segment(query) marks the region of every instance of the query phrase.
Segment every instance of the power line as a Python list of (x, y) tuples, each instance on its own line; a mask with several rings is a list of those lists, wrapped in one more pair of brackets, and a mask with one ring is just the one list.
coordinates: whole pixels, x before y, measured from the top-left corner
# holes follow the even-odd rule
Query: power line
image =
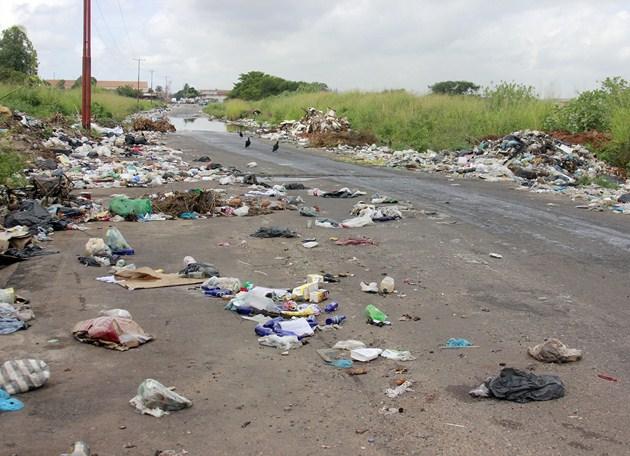
[(103, 13), (99, 3), (98, 0), (94, 0), (100, 15), (107, 31), (111, 38), (115, 48), (120, 55), (123, 56), (124, 54), (121, 50), (119, 46), (113, 33), (112, 33), (108, 23)]
[(130, 48), (134, 55), (135, 54), (136, 54), (134, 46), (129, 34), (128, 29), (126, 22), (120, 2), (120, 0), (116, 0), (124, 29)]

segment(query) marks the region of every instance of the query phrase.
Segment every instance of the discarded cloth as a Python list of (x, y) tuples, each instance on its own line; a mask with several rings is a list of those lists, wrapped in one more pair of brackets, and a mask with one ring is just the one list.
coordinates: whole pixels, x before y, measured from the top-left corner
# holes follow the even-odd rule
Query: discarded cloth
[(72, 331), (74, 337), (79, 341), (103, 346), (107, 348), (123, 351), (137, 347), (153, 339), (152, 336), (146, 333), (134, 320), (117, 317), (103, 316), (92, 319), (83, 321), (76, 324)]
[(213, 264), (203, 263), (199, 263), (195, 262), (193, 263), (187, 264), (185, 268), (178, 273), (179, 276), (189, 278), (202, 278), (207, 279), (213, 277), (220, 277), (219, 270)]
[(24, 329), (27, 327), (26, 323), (18, 318), (13, 317), (9, 318), (0, 317), (0, 335), (6, 335), (11, 334), (19, 330)]
[(539, 361), (550, 363), (560, 363), (573, 362), (582, 359), (582, 350), (569, 348), (559, 340), (554, 338), (551, 338), (546, 341), (533, 347), (528, 347), (528, 354)]
[(158, 418), (168, 414), (172, 411), (176, 411), (193, 406), (191, 401), (166, 387), (156, 380), (152, 379), (146, 379), (138, 387), (137, 395), (128, 402), (141, 413), (150, 415)]
[(489, 379), (477, 388), (471, 390), (469, 394), (475, 397), (492, 397), (522, 403), (526, 403), (532, 401), (543, 401), (555, 399), (563, 397), (565, 393), (565, 389), (564, 385), (559, 377), (555, 375), (538, 375), (511, 368), (503, 368), (498, 377), (493, 377)]
[(252, 237), (263, 238), (273, 238), (277, 237), (290, 238), (296, 237), (296, 233), (287, 228), (271, 227), (260, 227), (255, 233), (251, 235)]
[(43, 386), (50, 379), (50, 369), (44, 361), (33, 359), (21, 359), (19, 360), (11, 360), (6, 362), (0, 366), (0, 388), (10, 394), (14, 394), (23, 393)]

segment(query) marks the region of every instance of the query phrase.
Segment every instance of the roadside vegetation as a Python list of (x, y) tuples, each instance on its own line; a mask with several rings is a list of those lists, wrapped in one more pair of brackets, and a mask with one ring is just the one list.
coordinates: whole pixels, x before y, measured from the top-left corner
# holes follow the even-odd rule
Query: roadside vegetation
[[(34, 86), (0, 84), (0, 105), (4, 105), (14, 110), (21, 111), (33, 116), (44, 118), (48, 118), (58, 113), (70, 118), (76, 117), (80, 114), (81, 100), (81, 89), (64, 90), (44, 85)], [(141, 99), (139, 107), (135, 99), (104, 90), (93, 89), (92, 100), (92, 115), (98, 122), (121, 121), (127, 116), (139, 110), (149, 109), (152, 103)]]
[[(231, 98), (224, 103), (207, 105), (206, 112), (212, 116), (232, 120), (249, 117), (275, 124), (285, 120), (302, 118), (305, 108), (312, 106), (322, 110), (335, 109), (339, 115), (347, 116), (354, 129), (374, 134), (379, 141), (395, 148), (432, 149), (451, 149), (466, 148), (484, 138), (505, 135), (518, 130), (529, 129), (566, 132), (570, 134), (590, 133), (586, 138), (586, 144), (602, 158), (619, 167), (630, 167), (630, 86), (622, 78), (610, 78), (603, 81), (599, 89), (583, 92), (569, 102), (561, 103), (539, 98), (532, 87), (516, 83), (503, 82), (483, 89), (469, 81), (445, 81), (431, 86), (432, 94), (418, 95), (402, 90), (385, 91), (379, 93), (354, 91), (341, 93), (328, 91), (297, 93), (285, 93), (253, 101)], [(606, 141), (588, 142), (593, 133)]]

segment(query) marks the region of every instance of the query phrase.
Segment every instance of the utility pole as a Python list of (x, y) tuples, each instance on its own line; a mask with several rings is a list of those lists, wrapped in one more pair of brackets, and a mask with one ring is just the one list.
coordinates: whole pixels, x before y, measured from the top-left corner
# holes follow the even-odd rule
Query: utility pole
[(150, 70), (151, 78), (150, 83), (150, 87), (152, 93), (153, 91), (153, 78), (154, 70)]
[(138, 62), (137, 84), (137, 104), (139, 107), (140, 91), (140, 67), (141, 61), (142, 61), (146, 60), (141, 58), (135, 58), (137, 59), (132, 59)]
[(82, 124), (83, 128), (88, 129), (91, 127), (91, 0), (84, 0), (83, 42), (82, 78), (82, 109), (81, 113), (82, 117)]
[(165, 79), (164, 92), (165, 96), (165, 100), (168, 100), (169, 97), (167, 96), (169, 95), (168, 90), (168, 77), (166, 74)]

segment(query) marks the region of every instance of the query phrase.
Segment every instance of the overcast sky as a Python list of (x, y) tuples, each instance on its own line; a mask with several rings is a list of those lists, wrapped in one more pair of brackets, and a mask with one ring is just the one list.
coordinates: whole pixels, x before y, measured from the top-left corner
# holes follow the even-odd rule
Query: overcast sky
[[(607, 76), (621, 75), (630, 80), (630, 0), (216, 0), (93, 0), (93, 75), (98, 79), (135, 80), (137, 71), (136, 57), (143, 57), (141, 79), (150, 80), (149, 68), (154, 70), (154, 85), (163, 84), (167, 75), (176, 90), (186, 81), (198, 88), (230, 88), (241, 72), (259, 70), (290, 79), (326, 82), (331, 88), (375, 90), (403, 88), (423, 93), (431, 82), (452, 79), (470, 80), (484, 85), (502, 80), (523, 82), (535, 86), (542, 96), (571, 96), (580, 90), (591, 88)], [(76, 79), (81, 71), (82, 0), (0, 0), (0, 28), (18, 24), (25, 26), (39, 54), (41, 78)]]

